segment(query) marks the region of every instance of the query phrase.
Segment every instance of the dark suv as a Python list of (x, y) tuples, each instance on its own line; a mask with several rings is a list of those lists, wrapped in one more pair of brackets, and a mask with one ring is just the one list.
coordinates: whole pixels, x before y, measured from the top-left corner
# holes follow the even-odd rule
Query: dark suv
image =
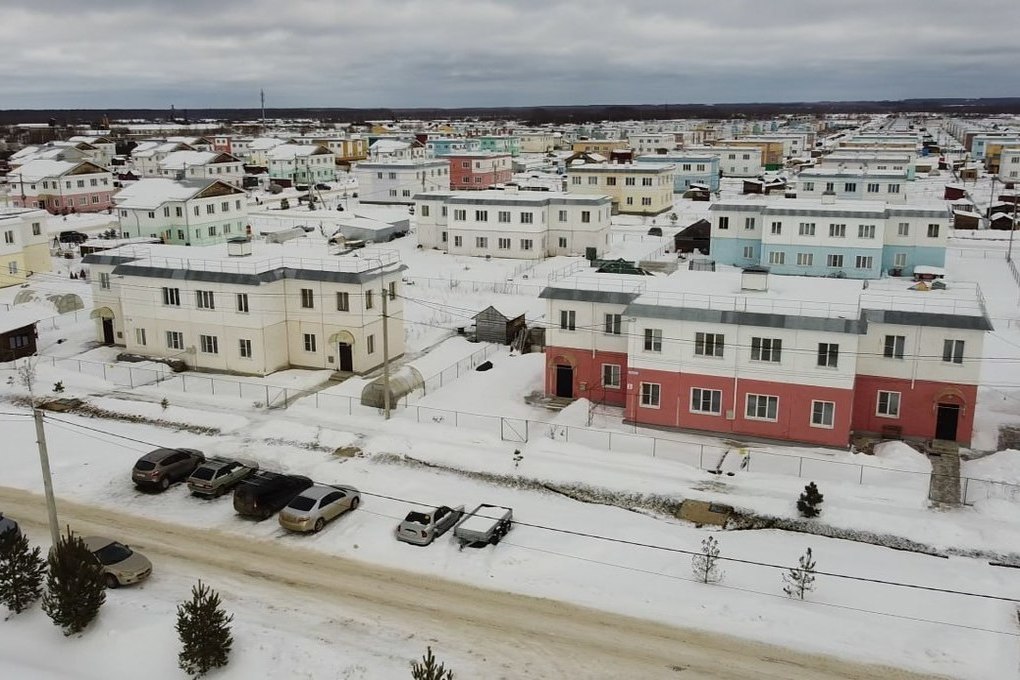
[(86, 234), (76, 231), (64, 231), (59, 234), (58, 240), (62, 243), (81, 244), (88, 240), (88, 236)]
[(313, 484), (312, 480), (304, 476), (284, 474), (266, 471), (258, 471), (236, 486), (233, 495), (234, 510), (239, 514), (260, 519), (266, 519), (289, 504), (295, 497)]
[(132, 479), (136, 486), (157, 489), (161, 491), (166, 489), (173, 483), (186, 480), (198, 466), (206, 460), (202, 452), (194, 449), (176, 448), (159, 448), (141, 457), (136, 463), (132, 471)]

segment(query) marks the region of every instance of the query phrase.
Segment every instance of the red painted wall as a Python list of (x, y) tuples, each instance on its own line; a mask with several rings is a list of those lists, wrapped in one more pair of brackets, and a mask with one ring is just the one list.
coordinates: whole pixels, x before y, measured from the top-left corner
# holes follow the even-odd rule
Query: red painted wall
[[(574, 380), (573, 393), (575, 398), (586, 398), (596, 402), (622, 407), (625, 403), (625, 388), (627, 381), (627, 353), (597, 351), (593, 354), (590, 350), (547, 346), (545, 350), (546, 362), (545, 390), (547, 395), (554, 395), (556, 390), (556, 365), (567, 364), (574, 366)], [(620, 389), (604, 388), (602, 386), (602, 364), (618, 364), (621, 368), (621, 385)], [(582, 389), (582, 383), (587, 387)]]
[[(451, 189), (460, 190), (481, 190), (486, 189), (494, 185), (508, 183), (512, 178), (512, 169), (498, 171), (493, 171), (493, 161), (489, 159), (481, 159), (482, 169), (474, 170), (474, 164), (477, 159), (469, 157), (449, 156), (450, 168), (450, 181)], [(467, 168), (463, 167), (464, 163), (469, 164)]]
[[(857, 375), (855, 382), (853, 429), (865, 432), (881, 433), (883, 426), (900, 426), (905, 437), (934, 438), (938, 403), (961, 405), (956, 441), (968, 446), (972, 436), (977, 390), (976, 386), (917, 380), (911, 384), (911, 380), (873, 376)], [(890, 418), (876, 415), (877, 405), (877, 395), (879, 391), (901, 392), (899, 418)]]

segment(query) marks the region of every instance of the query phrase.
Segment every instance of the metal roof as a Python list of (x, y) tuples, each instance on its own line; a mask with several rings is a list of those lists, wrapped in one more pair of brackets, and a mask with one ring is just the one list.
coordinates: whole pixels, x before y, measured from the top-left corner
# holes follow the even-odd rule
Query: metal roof
[(802, 316), (736, 311), (729, 311), (698, 308), (637, 304), (631, 304), (624, 310), (624, 314), (638, 317), (762, 327), (817, 331), (863, 335), (867, 329), (867, 320)]
[(577, 288), (546, 287), (539, 295), (540, 298), (582, 302), (595, 302), (609, 304), (620, 304), (627, 305), (639, 296), (640, 292), (631, 292), (596, 290)]

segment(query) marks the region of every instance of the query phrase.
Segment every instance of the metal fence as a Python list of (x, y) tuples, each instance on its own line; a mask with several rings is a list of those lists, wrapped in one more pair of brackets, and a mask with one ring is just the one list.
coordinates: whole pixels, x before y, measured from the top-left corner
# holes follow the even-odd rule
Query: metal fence
[(441, 388), (446, 384), (461, 377), (462, 374), (472, 371), (503, 346), (492, 343), (487, 343), (480, 349), (463, 359), (424, 380), (424, 388), (423, 395)]
[(156, 364), (149, 366), (138, 366), (122, 362), (113, 363), (93, 361), (71, 358), (62, 358), (39, 354), (36, 365), (47, 365), (64, 370), (72, 370), (84, 375), (89, 375), (112, 383), (117, 386), (132, 388), (155, 384), (168, 380), (174, 374), (167, 367)]
[(423, 288), (436, 288), (455, 289), (460, 292), (468, 291), (512, 295), (523, 295), (536, 297), (543, 290), (545, 286), (526, 283), (519, 283), (512, 281), (472, 281), (453, 278), (415, 277), (406, 277), (402, 280), (407, 285), (419, 286)]

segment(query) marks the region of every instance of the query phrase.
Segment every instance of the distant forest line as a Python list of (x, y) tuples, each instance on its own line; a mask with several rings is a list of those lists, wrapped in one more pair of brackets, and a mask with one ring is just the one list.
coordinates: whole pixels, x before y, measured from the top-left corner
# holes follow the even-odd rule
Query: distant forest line
[[(448, 119), (517, 120), (532, 124), (691, 118), (724, 119), (744, 117), (763, 118), (783, 115), (846, 114), (868, 114), (926, 112), (956, 115), (1020, 114), (1020, 97), (957, 99), (941, 98), (886, 101), (863, 101), (771, 103), (548, 106), (530, 107), (404, 108), (267, 108), (265, 114), (268, 119), (312, 119), (328, 122), (354, 123), (371, 120), (420, 119), (425, 120)], [(257, 108), (216, 108), (163, 110), (140, 109), (20, 109), (0, 110), (0, 124), (52, 122), (56, 125), (91, 125), (103, 120), (140, 119), (159, 121), (194, 122), (204, 120), (242, 121), (260, 119), (261, 111)]]

